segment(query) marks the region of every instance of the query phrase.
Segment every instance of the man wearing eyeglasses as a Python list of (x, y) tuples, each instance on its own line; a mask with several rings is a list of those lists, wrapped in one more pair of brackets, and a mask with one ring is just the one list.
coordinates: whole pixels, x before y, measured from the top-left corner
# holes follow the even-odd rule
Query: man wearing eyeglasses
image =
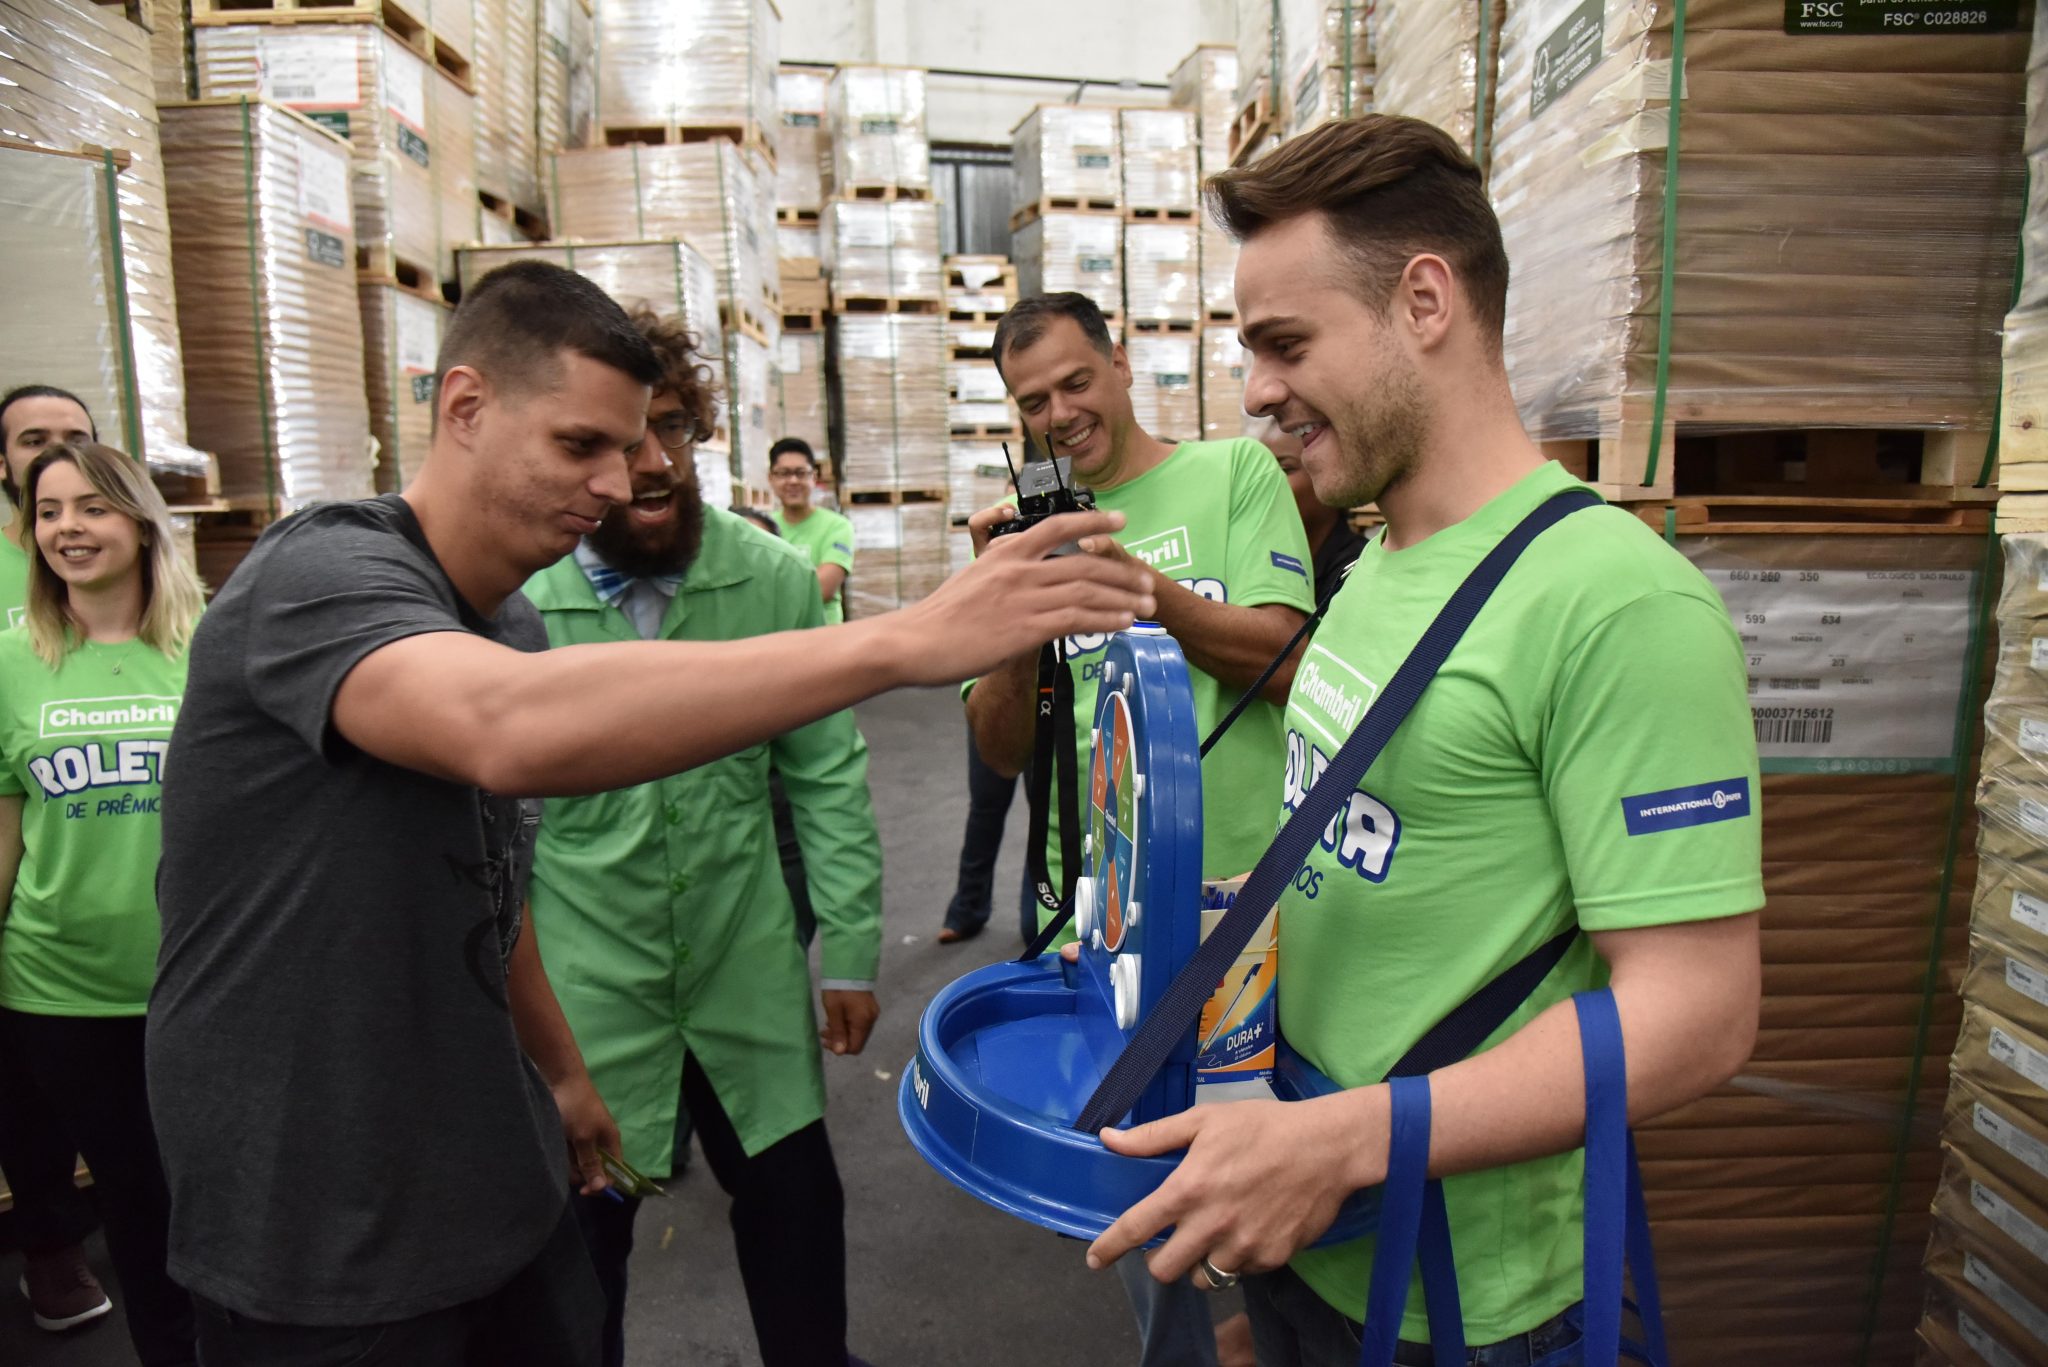
[(814, 506), (812, 500), (819, 466), (812, 448), (802, 438), (786, 437), (773, 444), (770, 455), (770, 477), (780, 505), (773, 514), (787, 541), (805, 554), (817, 573), (827, 625), (844, 621), (843, 588), (853, 566), (853, 528), (848, 519), (835, 511)]
[[(825, 1128), (821, 1042), (836, 1055), (859, 1054), (879, 1013), (872, 987), (880, 954), (880, 849), (866, 780), (867, 748), (846, 710), (700, 768), (630, 788), (546, 802), (531, 881), (531, 913), (543, 963), (596, 1086), (616, 1120), (626, 1162), (654, 1177), (682, 1171), (678, 1118), (687, 1113), (715, 1178), (729, 1196), (735, 1248), (764, 1367), (847, 1367), (843, 1195)], [(725, 510), (703, 506), (693, 466), (695, 443), (709, 432), (713, 400), (687, 332), (643, 310), (632, 319), (659, 358), (667, 380), (654, 388), (646, 419), (652, 436), (632, 462), (632, 502), (615, 507), (573, 553), (526, 584), (553, 647), (638, 639), (726, 641), (821, 624), (823, 603), (802, 557)], [(621, 1367), (627, 1268), (639, 1198), (579, 1195), (577, 1213), (607, 1301), (603, 1363)], [(814, 1017), (810, 973), (778, 861), (767, 777), (772, 763), (787, 792), (820, 935), (822, 1030)]]

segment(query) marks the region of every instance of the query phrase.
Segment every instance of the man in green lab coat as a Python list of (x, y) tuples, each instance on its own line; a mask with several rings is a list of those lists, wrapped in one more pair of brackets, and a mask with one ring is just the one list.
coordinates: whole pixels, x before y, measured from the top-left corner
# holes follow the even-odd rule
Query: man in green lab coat
[[(687, 1111), (730, 1209), (739, 1262), (765, 1367), (846, 1367), (843, 1197), (823, 1121), (825, 1099), (819, 1039), (836, 1054), (860, 1053), (878, 1013), (872, 989), (880, 951), (880, 851), (866, 780), (867, 751), (850, 712), (840, 712), (730, 757), (655, 783), (546, 803), (531, 890), (532, 916), (545, 966), (598, 1088), (619, 1124), (626, 1162), (651, 1175), (681, 1171), (675, 1144), (679, 1112)], [(651, 396), (647, 440), (632, 466), (634, 501), (614, 509), (576, 551), (527, 583), (553, 646), (634, 639), (723, 640), (820, 625), (824, 612), (815, 574), (793, 548), (722, 510), (701, 505), (692, 449), (711, 429), (711, 396), (681, 325), (641, 312), (633, 320), (659, 353), (669, 381)], [(637, 1199), (577, 1196), (584, 1232), (608, 1299), (605, 1361), (621, 1364), (626, 1271)], [(818, 919), (824, 1028), (812, 1016), (810, 972), (780, 870), (767, 782), (771, 761), (788, 791)]]

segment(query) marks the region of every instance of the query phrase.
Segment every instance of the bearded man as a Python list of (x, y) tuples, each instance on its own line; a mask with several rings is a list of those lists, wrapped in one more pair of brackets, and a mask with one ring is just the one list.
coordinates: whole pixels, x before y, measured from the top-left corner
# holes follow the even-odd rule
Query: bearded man
[[(532, 882), (532, 920), (545, 966), (598, 1088), (618, 1122), (626, 1161), (646, 1175), (679, 1173), (678, 1118), (687, 1114), (715, 1177), (728, 1195), (738, 1261), (765, 1367), (847, 1367), (843, 1195), (825, 1128), (820, 1040), (836, 1054), (859, 1054), (879, 1012), (872, 989), (880, 951), (880, 849), (866, 781), (867, 751), (849, 710), (839, 712), (704, 767), (635, 787), (546, 803)], [(691, 339), (678, 322), (641, 311), (632, 320), (660, 359), (665, 377), (652, 388), (645, 441), (632, 463), (632, 502), (614, 508), (573, 553), (526, 584), (553, 646), (634, 639), (727, 641), (823, 623), (819, 584), (801, 553), (726, 511), (702, 505), (693, 448), (711, 432), (714, 394)], [(577, 1196), (581, 1225), (607, 1299), (604, 1362), (622, 1364), (626, 1271), (639, 1199)], [(812, 1015), (810, 972), (779, 866), (768, 779), (772, 764), (787, 791), (819, 929), (823, 1030)]]

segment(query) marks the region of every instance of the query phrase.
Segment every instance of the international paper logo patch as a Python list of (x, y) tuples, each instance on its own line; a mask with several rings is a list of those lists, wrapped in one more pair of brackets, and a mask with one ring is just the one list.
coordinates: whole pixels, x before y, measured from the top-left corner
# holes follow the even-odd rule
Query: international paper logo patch
[(1621, 800), (1628, 835), (1637, 836), (1746, 817), (1752, 814), (1750, 787), (1746, 776), (1704, 784), (1627, 797)]

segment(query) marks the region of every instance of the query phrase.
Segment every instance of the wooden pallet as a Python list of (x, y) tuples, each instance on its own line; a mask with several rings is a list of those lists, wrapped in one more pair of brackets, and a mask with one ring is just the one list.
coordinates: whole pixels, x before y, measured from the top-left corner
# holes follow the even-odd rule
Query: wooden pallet
[[(735, 307), (730, 300), (721, 299), (718, 305), (722, 328), (728, 334), (736, 332), (748, 337), (765, 346), (769, 344), (769, 330), (767, 316), (750, 307)], [(779, 308), (773, 312), (779, 315)]]
[(1120, 215), (1120, 204), (1113, 198), (1058, 196), (1046, 196), (1033, 203), (1024, 205), (1013, 212), (1009, 223), (1013, 232), (1051, 212), (1072, 212)]
[(933, 197), (930, 187), (914, 187), (877, 183), (854, 183), (834, 186), (831, 198), (839, 200), (881, 202), (912, 201), (927, 201)]
[(954, 424), (950, 426), (950, 438), (954, 440), (977, 439), (1013, 439), (1021, 435), (1021, 427), (1014, 422), (1002, 424)]
[(478, 189), (479, 206), (486, 212), (513, 226), (521, 235), (534, 242), (545, 242), (550, 235), (548, 221), (544, 214), (527, 209), (487, 191)]
[(1172, 335), (1192, 335), (1200, 328), (1200, 322), (1193, 320), (1131, 319), (1126, 326), (1130, 334)]
[(1205, 309), (1205, 321), (1209, 324), (1237, 324), (1239, 320), (1238, 313), (1234, 310)]
[(885, 297), (844, 295), (835, 290), (832, 296), (832, 312), (844, 314), (936, 314), (942, 312), (942, 301), (932, 297)]
[(385, 244), (358, 245), (355, 252), (358, 278), (371, 277), (387, 280), (410, 292), (438, 302), (446, 301), (437, 270), (398, 256)]
[(776, 159), (772, 140), (765, 135), (760, 125), (750, 122), (689, 122), (660, 125), (607, 125), (601, 131), (602, 145), (616, 147), (634, 144), (671, 145), (723, 141), (751, 149), (764, 156), (772, 167)]
[(1998, 497), (1997, 487), (1978, 487), (1989, 439), (1989, 432), (1890, 428), (1827, 428), (1761, 425), (1751, 430), (1727, 431), (1666, 416), (1653, 480), (1647, 479), (1651, 424), (1624, 420), (1613, 435), (1597, 439), (1542, 440), (1543, 449), (1614, 502), (1640, 502), (1692, 496), (1780, 497), (1952, 501), (1986, 504)]
[(821, 210), (812, 208), (777, 207), (777, 221), (780, 225), (804, 227), (817, 227), (821, 219)]
[(1632, 504), (1630, 509), (1655, 529), (1682, 535), (1776, 532), (1803, 535), (1898, 533), (1922, 532), (1944, 534), (1966, 531), (1985, 532), (1992, 514), (1986, 505), (1966, 505), (1918, 499), (1851, 499), (1789, 496), (1708, 496)]
[(1228, 145), (1232, 166), (1240, 165), (1251, 148), (1256, 147), (1274, 127), (1274, 112), (1269, 91), (1262, 86), (1240, 109), (1230, 127)]
[(823, 332), (825, 309), (792, 309), (785, 306), (781, 315), (781, 329), (784, 334), (802, 334)]
[(1126, 221), (1160, 223), (1193, 223), (1198, 215), (1198, 211), (1192, 208), (1171, 207), (1138, 207), (1126, 206), (1122, 212)]
[(979, 310), (966, 310), (949, 308), (946, 313), (949, 322), (994, 324), (1000, 321), (1004, 314)]
[(444, 305), (448, 302), (441, 287), (431, 280), (421, 278), (417, 271), (408, 271), (409, 278), (402, 278), (373, 271), (358, 272), (358, 284), (387, 286), (438, 305)]
[(896, 506), (947, 502), (950, 492), (946, 489), (893, 489), (852, 488), (841, 491), (842, 502), (859, 505), (892, 505)]

